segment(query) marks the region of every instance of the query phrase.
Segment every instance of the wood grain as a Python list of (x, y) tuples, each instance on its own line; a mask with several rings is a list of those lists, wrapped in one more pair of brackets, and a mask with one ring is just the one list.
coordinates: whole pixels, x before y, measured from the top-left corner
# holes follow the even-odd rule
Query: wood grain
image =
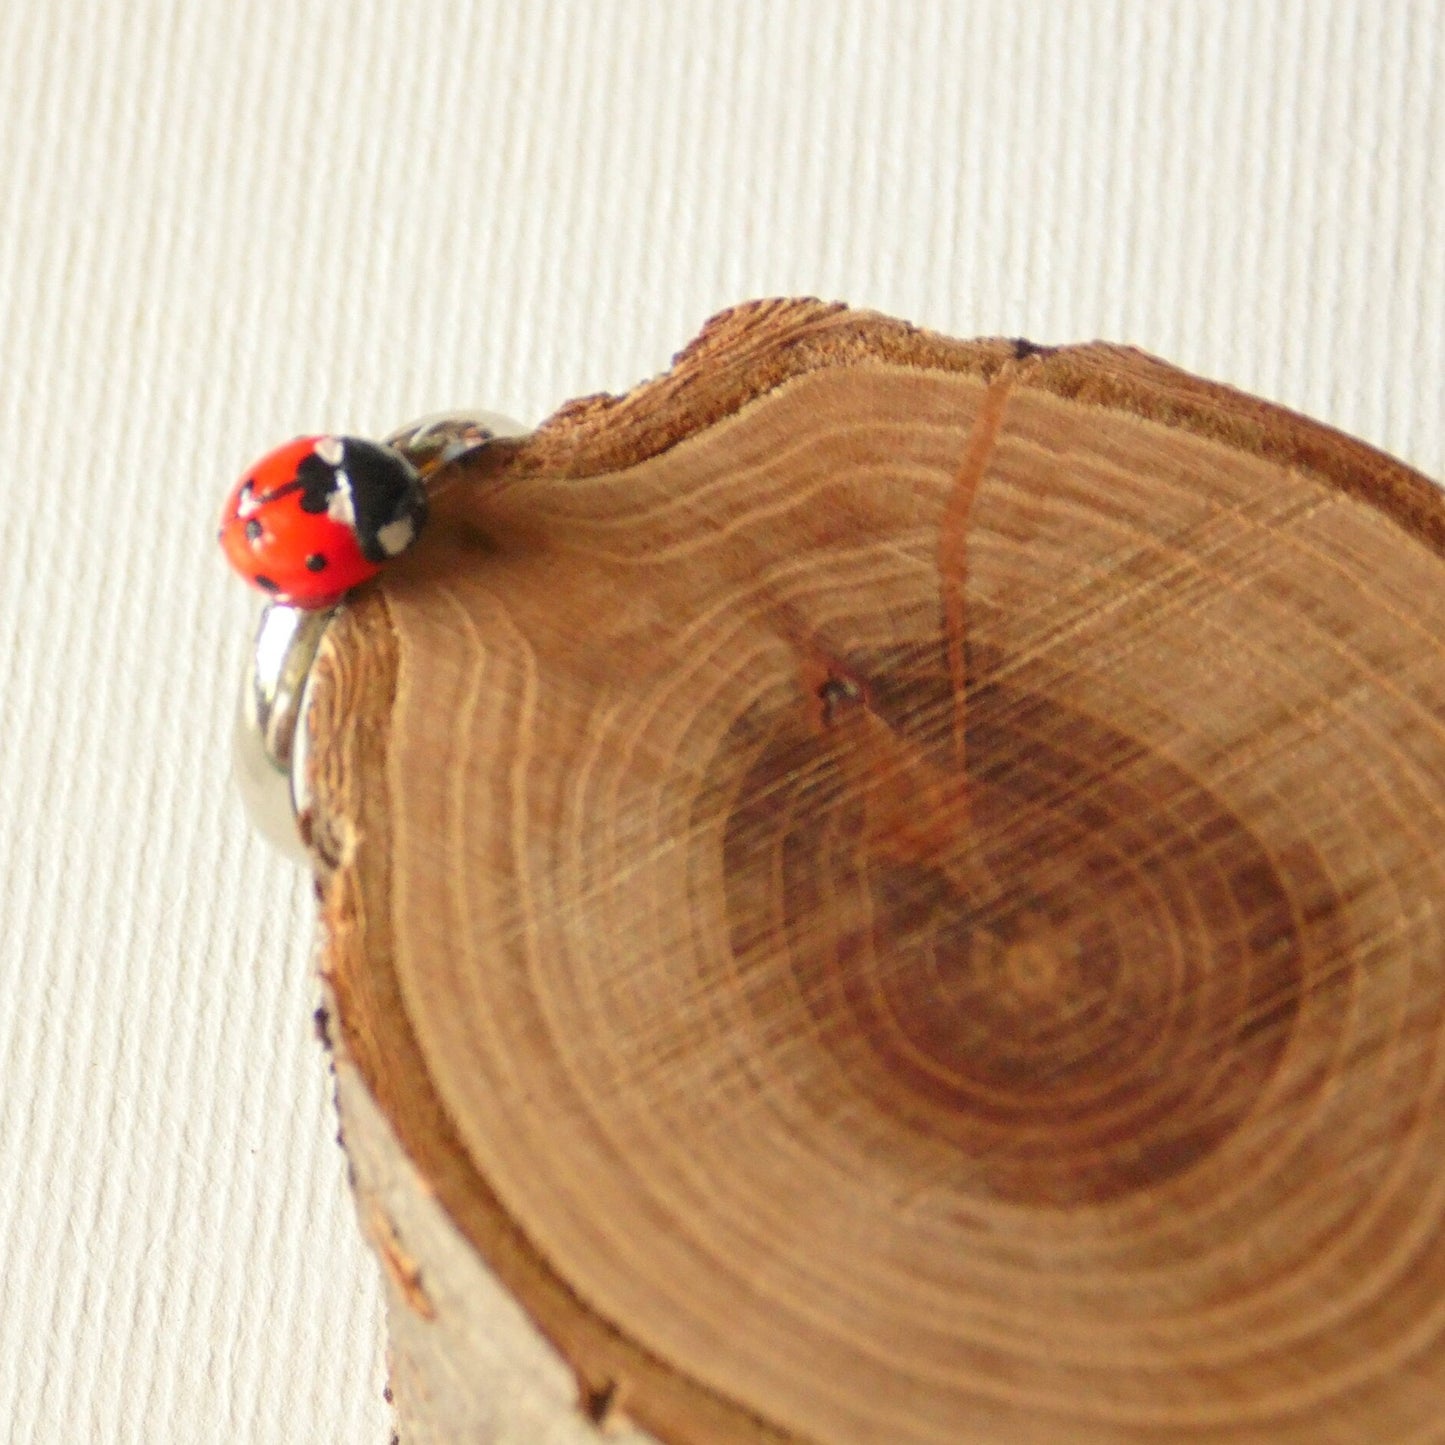
[[(404, 1439), (528, 1439), (497, 1400), (551, 1391), (556, 1440), (590, 1438), (589, 1415), (671, 1442), (1206, 1442), (1445, 1439), (1445, 1048), (1445, 726), (1445, 507), (1427, 479), (1327, 429), (1120, 348), (950, 342), (882, 318), (809, 303), (765, 303), (720, 317), (668, 374), (628, 395), (573, 403), (526, 442), (498, 449), (441, 497), (426, 542), (332, 628), (313, 688), (313, 815), (343, 1110), (369, 1231), (390, 1258)], [(532, 1326), (479, 1299), (498, 1280), (582, 1382), (563, 1406), (543, 1348), (525, 1368), (497, 1342)]]

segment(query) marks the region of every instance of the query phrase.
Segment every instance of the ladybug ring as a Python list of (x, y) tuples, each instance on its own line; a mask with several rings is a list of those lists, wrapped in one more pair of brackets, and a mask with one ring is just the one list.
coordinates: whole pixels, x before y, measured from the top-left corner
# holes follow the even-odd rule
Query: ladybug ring
[(493, 413), (429, 418), (395, 432), (380, 443), (344, 436), (306, 436), (280, 446), (251, 467), (233, 487), (222, 511), (218, 540), (230, 566), (267, 597), (242, 690), (235, 751), (237, 782), (254, 821), (266, 836), (292, 854), (306, 857), (296, 822), (303, 803), (306, 681), (327, 623), (347, 593), (378, 574), (389, 559), (410, 548), (426, 522), (429, 500), (450, 464), (500, 438), (524, 435), (527, 428)]

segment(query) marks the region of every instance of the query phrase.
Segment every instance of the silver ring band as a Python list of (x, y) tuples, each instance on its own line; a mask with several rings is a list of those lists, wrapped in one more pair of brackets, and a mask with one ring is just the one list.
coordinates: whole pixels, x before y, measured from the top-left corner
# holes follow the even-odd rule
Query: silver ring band
[[(242, 688), (233, 749), (233, 766), (239, 790), (253, 823), (269, 841), (299, 862), (311, 862), (296, 822), (304, 805), (307, 691), (310, 672), (327, 627), (338, 608), (309, 610), (282, 603), (269, 603), (261, 612)], [(384, 441), (407, 458), (428, 482), (445, 466), (495, 439), (526, 435), (528, 428), (495, 413), (469, 413), (428, 417), (392, 433)]]

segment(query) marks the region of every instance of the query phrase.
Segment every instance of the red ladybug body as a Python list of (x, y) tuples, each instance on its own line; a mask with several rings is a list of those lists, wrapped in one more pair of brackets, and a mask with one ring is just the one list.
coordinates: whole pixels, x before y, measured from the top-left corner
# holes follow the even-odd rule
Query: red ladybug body
[(229, 562), (246, 580), (278, 601), (310, 610), (334, 605), (349, 590), (376, 575), (384, 561), (409, 547), (424, 522), (427, 508), (425, 489), (417, 470), (395, 449), (353, 437), (302, 437), (269, 453), (240, 480), (227, 499), (218, 537)]

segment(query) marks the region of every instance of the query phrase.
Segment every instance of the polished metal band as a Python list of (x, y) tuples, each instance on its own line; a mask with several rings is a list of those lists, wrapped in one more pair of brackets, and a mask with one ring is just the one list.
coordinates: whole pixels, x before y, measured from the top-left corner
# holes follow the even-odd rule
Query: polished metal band
[[(261, 614), (243, 684), (235, 733), (234, 771), (246, 807), (258, 830), (270, 841), (300, 862), (310, 860), (296, 822), (304, 802), (307, 692), (311, 668), (328, 625), (338, 608), (308, 610), (273, 602)], [(525, 435), (528, 428), (492, 412), (428, 417), (390, 434), (385, 443), (405, 455), (430, 485), (444, 467), (494, 440)]]

